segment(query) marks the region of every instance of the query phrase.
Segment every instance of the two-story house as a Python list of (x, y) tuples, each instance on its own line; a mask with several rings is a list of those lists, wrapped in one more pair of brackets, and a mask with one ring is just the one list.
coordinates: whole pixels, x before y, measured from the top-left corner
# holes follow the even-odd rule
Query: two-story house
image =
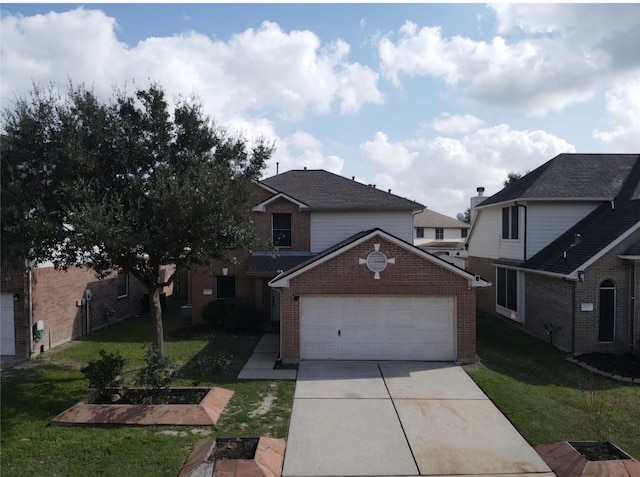
[(519, 323), (529, 332), (575, 354), (591, 352), (638, 352), (640, 327), (640, 267), (640, 154), (561, 154), (490, 197), (478, 197), (472, 200), (474, 220), (466, 243), (469, 255), (468, 270), (494, 280), (494, 286), (481, 290), (478, 294), (478, 308), (502, 315)]
[(471, 361), (475, 359), (475, 288), (489, 285), (483, 280), (413, 245), (413, 215), (425, 208), (418, 203), (326, 171), (305, 169), (288, 171), (268, 178), (256, 184), (256, 197), (251, 218), (259, 235), (270, 240), (276, 250), (238, 251), (236, 263), (218, 263), (191, 274), (190, 293), (194, 322), (200, 319), (203, 306), (211, 300), (239, 297), (249, 299), (271, 322), (279, 322), (282, 360), (287, 361), (306, 359), (410, 359)]
[(465, 259), (467, 255), (464, 245), (470, 226), (471, 225), (462, 221), (428, 209), (426, 209), (414, 215), (414, 236), (413, 241), (414, 245), (442, 258), (462, 268), (465, 268)]

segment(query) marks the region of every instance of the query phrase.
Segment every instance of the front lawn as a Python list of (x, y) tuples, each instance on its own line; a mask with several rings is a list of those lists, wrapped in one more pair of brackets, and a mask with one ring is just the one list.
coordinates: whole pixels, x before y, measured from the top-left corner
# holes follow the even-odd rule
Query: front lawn
[(565, 360), (567, 355), (548, 344), (495, 317), (478, 314), (477, 342), (480, 364), (468, 367), (468, 373), (530, 443), (536, 445), (561, 441), (610, 440), (636, 458), (640, 458), (640, 386), (636, 384), (625, 384), (592, 374)]
[[(235, 336), (223, 334), (167, 339), (166, 354), (183, 364), (184, 375), (174, 385), (218, 386), (236, 391), (215, 428), (163, 427), (50, 427), (48, 422), (58, 414), (73, 405), (90, 392), (80, 369), (91, 360), (98, 358), (100, 349), (119, 353), (127, 359), (125, 370), (130, 372), (143, 365), (144, 345), (151, 342), (151, 319), (145, 315), (123, 321), (89, 337), (50, 351), (19, 367), (3, 374), (1, 386), (1, 473), (3, 477), (32, 475), (37, 476), (175, 476), (197, 440), (205, 436), (232, 437), (286, 437), (293, 398), (294, 382), (276, 381), (236, 381), (236, 377), (258, 342), (260, 336)], [(169, 300), (164, 322), (166, 337), (173, 330), (185, 324), (179, 315), (180, 302)], [(232, 357), (228, 370), (212, 374), (212, 363), (219, 354)]]

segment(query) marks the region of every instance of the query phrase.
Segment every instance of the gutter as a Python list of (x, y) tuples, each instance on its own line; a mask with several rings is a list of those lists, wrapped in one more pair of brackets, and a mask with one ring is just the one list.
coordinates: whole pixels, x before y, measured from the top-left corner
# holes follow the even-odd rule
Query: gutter
[(33, 324), (33, 282), (32, 265), (29, 261), (25, 260), (25, 264), (27, 268), (28, 296), (28, 312), (29, 334), (29, 359), (34, 353)]

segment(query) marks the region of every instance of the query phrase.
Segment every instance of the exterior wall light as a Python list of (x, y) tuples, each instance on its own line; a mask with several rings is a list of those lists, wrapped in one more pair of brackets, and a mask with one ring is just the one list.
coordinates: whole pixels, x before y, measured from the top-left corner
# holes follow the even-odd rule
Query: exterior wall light
[(579, 270), (577, 273), (578, 275), (578, 279), (580, 282), (584, 282), (585, 276), (585, 272), (583, 270)]

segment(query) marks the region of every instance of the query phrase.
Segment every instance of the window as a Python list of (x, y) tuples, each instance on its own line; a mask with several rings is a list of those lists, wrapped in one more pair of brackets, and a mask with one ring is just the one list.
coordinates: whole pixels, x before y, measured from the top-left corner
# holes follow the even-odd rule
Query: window
[(442, 228), (436, 228), (435, 231), (435, 239), (438, 240), (443, 240), (444, 238), (444, 229)]
[(599, 305), (599, 342), (614, 342), (615, 316), (615, 284), (610, 280), (604, 280), (600, 286), (599, 293), (600, 302)]
[(235, 298), (236, 294), (235, 287), (235, 276), (216, 276), (216, 299), (228, 299)]
[(462, 228), (460, 229), (461, 233), (461, 238), (467, 238), (468, 234), (468, 228)]
[(518, 210), (518, 206), (511, 206), (502, 208), (502, 239), (508, 239), (517, 240), (519, 231)]
[(417, 227), (416, 230), (416, 238), (424, 238), (424, 228), (422, 227)]
[(292, 241), (291, 214), (282, 214), (274, 213), (272, 216), (272, 231), (273, 245), (281, 247), (291, 247)]
[(497, 268), (497, 280), (496, 291), (497, 295), (496, 299), (497, 305), (501, 306), (515, 312), (517, 309), (517, 270), (509, 270), (502, 268)]
[(129, 274), (126, 272), (119, 272), (117, 278), (117, 294), (118, 298), (128, 297), (129, 293)]

